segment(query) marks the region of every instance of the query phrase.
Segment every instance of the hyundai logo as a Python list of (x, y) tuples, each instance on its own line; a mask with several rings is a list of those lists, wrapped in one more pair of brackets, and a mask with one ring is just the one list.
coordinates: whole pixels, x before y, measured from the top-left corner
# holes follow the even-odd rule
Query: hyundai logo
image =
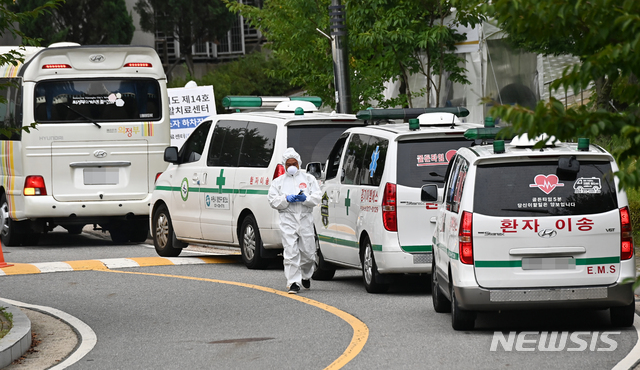
[(538, 236), (542, 238), (552, 238), (556, 236), (557, 235), (557, 231), (553, 229), (545, 229), (538, 232)]
[(107, 156), (107, 152), (103, 150), (97, 150), (92, 154), (97, 158), (103, 158)]
[(106, 59), (104, 55), (100, 54), (94, 54), (89, 57), (89, 59), (90, 61), (96, 63), (100, 63), (104, 61)]

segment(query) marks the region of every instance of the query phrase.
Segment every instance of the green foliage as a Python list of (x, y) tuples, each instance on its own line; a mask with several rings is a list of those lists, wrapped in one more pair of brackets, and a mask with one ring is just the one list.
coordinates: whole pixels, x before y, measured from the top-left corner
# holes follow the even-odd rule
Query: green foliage
[[(42, 44), (46, 46), (52, 43), (64, 41), (75, 42), (85, 45), (110, 44), (130, 44), (135, 29), (131, 15), (127, 10), (125, 0), (66, 0), (53, 11), (44, 13), (40, 17), (23, 19), (20, 23), (20, 30), (27, 34), (42, 39)], [(12, 7), (13, 11), (24, 12), (51, 2), (47, 0), (22, 0), (15, 3)]]
[[(218, 65), (215, 70), (196, 80), (199, 86), (213, 85), (217, 112), (223, 112), (222, 99), (228, 95), (249, 95), (272, 96), (286, 96), (293, 90), (297, 90), (297, 87), (273, 72), (283, 68), (283, 62), (273, 58), (267, 58), (263, 53), (253, 53), (234, 61)], [(170, 83), (169, 87), (184, 87), (186, 80), (177, 80)]]
[[(495, 106), (489, 113), (510, 123), (508, 134), (527, 133), (531, 137), (544, 133), (555, 136), (562, 141), (583, 137), (607, 136), (622, 143), (628, 141), (630, 145), (617, 146), (611, 150), (621, 168), (629, 168), (634, 165), (640, 155), (640, 89), (636, 76), (640, 75), (640, 59), (637, 54), (640, 49), (640, 2), (633, 0), (604, 0), (578, 1), (574, 3), (551, 0), (497, 0), (486, 6), (485, 11), (495, 15), (500, 27), (512, 35), (517, 35), (520, 45), (532, 51), (545, 51), (551, 53), (570, 53), (580, 57), (581, 64), (566, 69), (562, 77), (552, 84), (552, 89), (569, 88), (579, 91), (594, 83), (603, 102), (592, 107), (582, 106), (565, 108), (562, 102), (552, 99), (548, 102), (540, 102), (533, 111), (517, 106)], [(623, 188), (640, 188), (640, 169), (634, 167), (634, 171), (620, 171), (616, 173)], [(607, 86), (610, 94), (623, 104), (611, 109)]]
[[(462, 37), (441, 23), (450, 13), (453, 2), (438, 0), (373, 0), (365, 2), (352, 0), (344, 0), (347, 17), (351, 95), (354, 111), (368, 107), (371, 101), (376, 101), (380, 107), (412, 104), (412, 94), (421, 95), (408, 89), (407, 79), (410, 74), (422, 74), (430, 80), (428, 88), (424, 87), (424, 93), (439, 92), (442, 81), (434, 79), (435, 75), (448, 74), (453, 81), (465, 83), (464, 69), (458, 67), (460, 60), (455, 54), (448, 53)], [(330, 0), (318, 0), (313, 2), (294, 0), (266, 0), (262, 9), (242, 4), (233, 0), (223, 0), (232, 11), (240, 13), (264, 34), (275, 56), (284, 63), (284, 68), (274, 72), (282, 78), (302, 87), (311, 95), (321, 96), (328, 105), (335, 105), (333, 65), (331, 42), (317, 30), (329, 34), (329, 10)], [(459, 0), (456, 6), (459, 11), (456, 21), (461, 23), (478, 22), (481, 18), (467, 0)], [(397, 99), (385, 100), (383, 94), (387, 80), (402, 80), (403, 90)]]
[(8, 334), (13, 325), (13, 314), (8, 312), (7, 312), (5, 307), (0, 307), (0, 315), (2, 316), (0, 319), (0, 338), (2, 338), (7, 334)]

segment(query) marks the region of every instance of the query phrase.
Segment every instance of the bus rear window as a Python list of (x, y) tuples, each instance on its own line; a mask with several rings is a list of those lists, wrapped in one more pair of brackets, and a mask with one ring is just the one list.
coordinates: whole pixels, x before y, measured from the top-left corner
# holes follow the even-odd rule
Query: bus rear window
[(35, 120), (40, 123), (86, 122), (90, 120), (100, 122), (154, 121), (160, 119), (162, 110), (161, 97), (159, 84), (154, 79), (78, 79), (68, 80), (57, 79), (37, 83), (35, 90)]

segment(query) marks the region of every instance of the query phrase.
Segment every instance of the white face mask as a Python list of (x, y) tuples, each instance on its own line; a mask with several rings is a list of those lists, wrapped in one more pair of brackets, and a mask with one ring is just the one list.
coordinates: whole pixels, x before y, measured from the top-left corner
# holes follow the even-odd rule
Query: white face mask
[(293, 176), (294, 175), (297, 173), (298, 169), (296, 166), (289, 166), (287, 169), (287, 173), (288, 173)]

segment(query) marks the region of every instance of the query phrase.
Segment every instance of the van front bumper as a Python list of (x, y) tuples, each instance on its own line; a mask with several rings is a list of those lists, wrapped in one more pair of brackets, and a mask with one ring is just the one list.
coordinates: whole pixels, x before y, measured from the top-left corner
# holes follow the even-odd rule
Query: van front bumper
[(466, 310), (481, 311), (513, 310), (524, 309), (555, 308), (605, 308), (628, 305), (634, 300), (632, 284), (616, 284), (607, 286), (568, 287), (546, 288), (504, 289), (487, 289), (479, 287), (454, 287), (457, 300), (461, 308)]

